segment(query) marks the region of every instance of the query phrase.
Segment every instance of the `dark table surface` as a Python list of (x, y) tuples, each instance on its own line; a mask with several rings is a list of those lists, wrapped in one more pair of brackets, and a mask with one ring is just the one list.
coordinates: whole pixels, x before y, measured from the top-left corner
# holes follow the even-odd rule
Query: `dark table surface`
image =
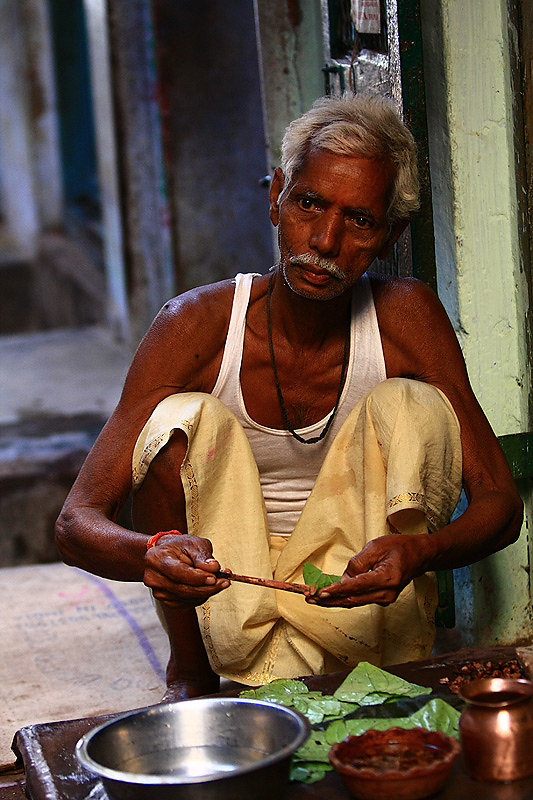
[[(20, 769), (9, 775), (0, 776), (0, 800), (20, 800), (26, 796), (34, 800), (86, 800), (90, 794), (91, 800), (106, 800), (107, 796), (100, 783), (77, 764), (74, 752), (75, 745), (80, 736), (109, 717), (88, 718), (26, 727), (16, 733), (14, 747)], [(475, 660), (515, 658), (515, 648), (465, 650), (425, 661), (409, 663), (388, 668), (392, 672), (406, 679), (432, 688), (442, 693), (446, 691), (440, 681), (444, 677), (453, 677), (456, 666)], [(461, 756), (459, 757), (443, 790), (434, 796), (436, 800), (533, 800), (533, 778), (505, 784), (474, 781), (466, 774)], [(337, 773), (331, 772), (322, 780), (313, 784), (290, 783), (287, 789), (286, 800), (349, 800), (350, 796)], [(329, 675), (304, 678), (310, 689), (318, 689), (326, 693), (332, 693), (348, 673), (344, 672)], [(223, 694), (237, 694), (237, 688), (227, 689)]]

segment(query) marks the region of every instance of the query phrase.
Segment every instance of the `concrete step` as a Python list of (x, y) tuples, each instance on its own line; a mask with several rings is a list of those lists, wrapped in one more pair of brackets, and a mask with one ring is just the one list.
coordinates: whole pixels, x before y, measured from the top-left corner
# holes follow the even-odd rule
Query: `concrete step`
[(15, 425), (38, 419), (45, 425), (45, 418), (66, 417), (87, 414), (108, 418), (118, 400), (131, 355), (128, 346), (115, 340), (110, 332), (103, 326), (89, 326), (81, 328), (68, 328), (35, 333), (0, 336), (0, 426)]
[(116, 342), (105, 328), (92, 326), (84, 329), (74, 329), (0, 337), (0, 566), (13, 566), (58, 561), (58, 556), (53, 539), (54, 522), (86, 456), (119, 397), (130, 354), (126, 346)]

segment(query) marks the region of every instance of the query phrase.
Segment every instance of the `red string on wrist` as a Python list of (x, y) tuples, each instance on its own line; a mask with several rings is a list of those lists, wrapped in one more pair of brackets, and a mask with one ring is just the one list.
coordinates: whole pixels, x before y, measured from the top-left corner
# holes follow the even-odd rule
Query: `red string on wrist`
[(168, 531), (161, 531), (157, 533), (150, 537), (146, 543), (146, 548), (147, 550), (156, 544), (159, 538), (165, 535), (169, 534), (180, 535), (184, 535), (180, 531), (176, 530), (170, 530)]

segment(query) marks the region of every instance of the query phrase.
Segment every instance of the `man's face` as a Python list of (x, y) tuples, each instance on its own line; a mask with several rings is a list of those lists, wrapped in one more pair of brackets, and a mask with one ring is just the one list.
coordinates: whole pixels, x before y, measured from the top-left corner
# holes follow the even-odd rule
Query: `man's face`
[(280, 170), (276, 170), (271, 189), (271, 220), (278, 228), (281, 270), (289, 286), (295, 293), (311, 299), (328, 300), (341, 295), (357, 281), (376, 257), (385, 257), (404, 225), (391, 231), (386, 218), (394, 172), (392, 166), (386, 162), (355, 156), (338, 155), (316, 148), (311, 150), (303, 167), (294, 177), (286, 191), (282, 193), (284, 177)]

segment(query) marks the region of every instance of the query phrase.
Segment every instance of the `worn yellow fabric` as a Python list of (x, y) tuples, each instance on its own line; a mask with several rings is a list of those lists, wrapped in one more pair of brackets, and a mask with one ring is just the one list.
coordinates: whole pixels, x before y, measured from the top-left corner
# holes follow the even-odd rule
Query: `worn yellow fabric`
[[(243, 428), (221, 402), (207, 394), (189, 393), (169, 396), (157, 407), (139, 437), (133, 456), (133, 488), (139, 487), (152, 459), (177, 428), (188, 436), (188, 450), (180, 473), (186, 496), (189, 532), (209, 538), (219, 563), (237, 573), (302, 582), (302, 566), (308, 559), (327, 573), (342, 574), (350, 557), (372, 539), (390, 533), (389, 523), (402, 533), (421, 533), (444, 526), (457, 502), (461, 487), (461, 451), (459, 423), (448, 400), (439, 390), (424, 383), (405, 379), (390, 379), (380, 384), (355, 406), (334, 440), (300, 518), (289, 540), (269, 535), (257, 468)], [(386, 608), (375, 605), (352, 609), (324, 609), (307, 604), (301, 595), (235, 583), (197, 609), (201, 631), (213, 670), (223, 676), (252, 686), (277, 678), (334, 671), (352, 666), (360, 660), (385, 665), (428, 656), (433, 643), (436, 594), (434, 574), (426, 574), (407, 586), (394, 604)]]

